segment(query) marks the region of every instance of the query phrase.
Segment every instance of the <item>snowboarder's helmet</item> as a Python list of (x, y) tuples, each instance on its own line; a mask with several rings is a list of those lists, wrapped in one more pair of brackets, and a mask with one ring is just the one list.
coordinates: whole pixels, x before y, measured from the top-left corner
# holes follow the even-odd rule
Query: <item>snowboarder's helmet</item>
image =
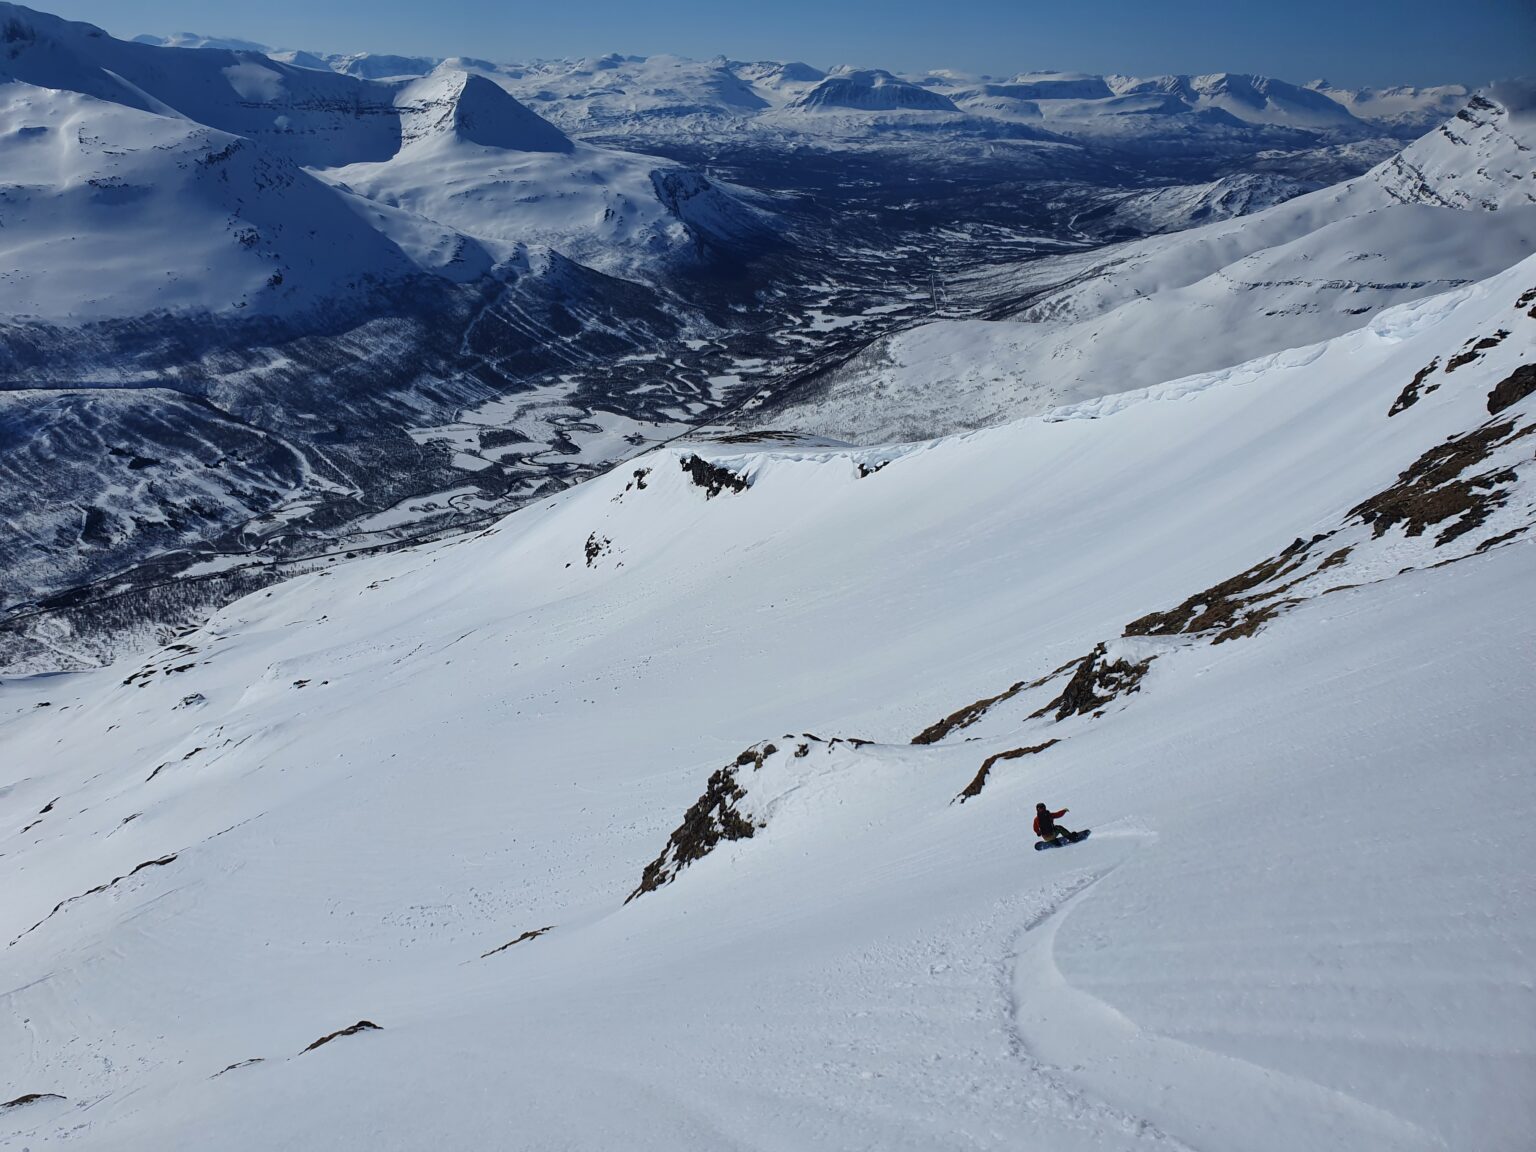
[(1042, 802), (1037, 803), (1037, 810), (1043, 811), (1046, 810), (1046, 805)]

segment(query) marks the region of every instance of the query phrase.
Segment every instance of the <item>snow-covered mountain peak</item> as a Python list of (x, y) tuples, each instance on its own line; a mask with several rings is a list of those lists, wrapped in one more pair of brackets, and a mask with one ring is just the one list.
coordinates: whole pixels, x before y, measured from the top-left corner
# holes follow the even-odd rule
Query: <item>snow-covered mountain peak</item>
[(213, 36), (189, 32), (179, 32), (161, 36), (144, 34), (133, 37), (133, 42), (157, 46), (196, 49), (209, 48), (249, 52), (271, 55), (273, 51), (271, 47), (257, 42), (236, 38)]
[(1426, 87), (1414, 86), (1394, 86), (1383, 88), (1352, 88), (1336, 86), (1323, 78), (1303, 85), (1308, 89), (1319, 93), (1340, 104), (1358, 118), (1408, 130), (1428, 131), (1438, 123), (1454, 115), (1466, 102), (1472, 93), (1467, 87), (1458, 84)]
[(406, 146), (424, 141), (449, 139), (485, 147), (522, 152), (570, 152), (574, 145), (564, 133), (512, 97), (504, 88), (479, 74), (443, 67), (427, 77), (406, 84), (395, 99), (402, 116), (402, 141)]
[[(1474, 95), (1461, 111), (1435, 131), (1368, 173), (1361, 181), (1379, 187), (1393, 202), (1436, 205), (1469, 210), (1490, 210), (1536, 204), (1536, 116), (1528, 115), (1520, 101), (1525, 89), (1506, 85), (1487, 95)], [(1493, 95), (1502, 95), (1517, 107), (1515, 113)]]
[(83, 94), (12, 82), (0, 85), (0, 166), (9, 182), (0, 251), (7, 272), (0, 279), (0, 308), (7, 316), (78, 322), (127, 315), (186, 311), (274, 313), (315, 306), (364, 283), (404, 278), (439, 260), (424, 254), (459, 247), (449, 230), (420, 220), (410, 222), (405, 246), (424, 256), (426, 265), (407, 255), (393, 232), (404, 221), (389, 207), (363, 206), (355, 197), (324, 185), (278, 150), (173, 116), (161, 115)]
[(739, 77), (753, 86), (755, 90), (780, 97), (793, 96), (826, 79), (828, 73), (800, 61), (790, 62), (763, 61), (759, 62), (739, 62), (732, 65), (731, 70)]
[(793, 61), (778, 65), (774, 70), (775, 75), (784, 81), (799, 82), (818, 82), (826, 77), (825, 73), (806, 63), (797, 61)]
[(70, 22), (14, 5), (0, 4), (0, 14), (9, 42), (0, 60), (0, 81), (11, 78), (39, 87), (76, 92), (157, 114), (182, 117), (231, 134), (260, 141), (303, 165), (323, 165), (385, 158), (399, 149), (400, 128), (390, 89), (331, 71), (295, 66), (256, 53), (209, 47), (191, 50), (116, 40), (92, 25)]
[(1106, 78), (1077, 72), (1045, 72), (1020, 73), (1003, 84), (992, 85), (991, 90), (997, 93), (1025, 99), (1099, 100), (1114, 94)]
[(832, 109), (882, 111), (930, 111), (957, 112), (958, 108), (948, 97), (899, 78), (886, 70), (838, 68), (831, 71), (827, 78), (792, 103), (792, 107), (807, 109)]

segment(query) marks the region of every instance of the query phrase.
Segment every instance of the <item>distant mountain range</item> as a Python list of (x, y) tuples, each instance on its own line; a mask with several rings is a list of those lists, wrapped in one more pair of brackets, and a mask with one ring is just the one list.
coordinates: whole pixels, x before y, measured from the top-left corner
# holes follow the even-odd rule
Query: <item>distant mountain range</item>
[[(48, 659), (94, 659), (97, 622), (57, 630), (59, 614), (175, 588), (269, 579), (313, 557), (473, 526), (709, 421), (836, 427), (847, 439), (965, 427), (1348, 330), (1385, 305), (1434, 291), (1463, 250), (1480, 275), (1529, 250), (1519, 211), (1483, 212), (1492, 189), (1460, 152), (1431, 164), (1398, 157), (1404, 139), (1468, 100), (1460, 88), (1351, 92), (1236, 75), (1153, 78), (1030, 72), (1005, 79), (656, 56), (529, 62), (284, 52), (188, 35), (122, 42), (91, 26), (0, 3), (0, 625), (16, 620), (29, 659), (46, 624)], [(1350, 241), (1312, 231), (1346, 209), (1318, 190), (1386, 161), (1369, 187), (1465, 208), (1426, 245), (1386, 222)], [(983, 325), (1007, 316), (1050, 323), (983, 327), (974, 347), (1064, 347), (975, 390), (972, 355), (937, 404), (917, 352), (949, 323)], [(1216, 309), (1177, 317), (1122, 296), (1185, 289)], [(1212, 337), (1188, 318), (1266, 317)], [(892, 358), (913, 368), (871, 390), (867, 370)], [(1186, 228), (1246, 219), (1215, 246)], [(1321, 310), (1309, 294), (1321, 268), (1340, 286)], [(1241, 258), (1243, 291), (1219, 287)]]
[(1300, 85), (1269, 77), (1232, 73), (1143, 77), (1043, 71), (998, 77), (948, 71), (901, 75), (876, 68), (838, 66), (825, 71), (801, 62), (742, 62), (719, 57), (705, 62), (672, 56), (608, 56), (519, 62), (364, 53), (328, 54), (297, 50), (278, 51), (243, 41), (181, 33), (168, 36), (138, 36), (138, 42), (163, 46), (257, 51), (287, 63), (369, 79), (423, 76), (446, 64), (499, 77), (508, 87), (564, 124), (592, 126), (665, 111), (668, 118), (749, 119), (787, 109), (946, 113), (1005, 123), (1034, 123), (1066, 135), (1125, 134), (1155, 117), (1193, 117), (1210, 127), (1242, 125), (1364, 135), (1384, 130), (1416, 136), (1454, 113), (1471, 93), (1464, 85), (1348, 89), (1320, 80)]
[(913, 439), (978, 427), (1310, 346), (1367, 324), (1385, 308), (1465, 286), (1500, 272), (1536, 250), (1536, 120), (1486, 97), (1475, 97), (1456, 117), (1358, 178), (1298, 196), (1265, 198), (1274, 190), (1250, 181), (1132, 196), (1109, 208), (1108, 216), (1172, 207), (1168, 201), (1197, 192), (1185, 213), (1218, 221), (1226, 196), (1247, 195), (1248, 215), (1082, 253), (1052, 257), (1018, 266), (1018, 278), (1054, 285), (1004, 321), (959, 318), (923, 324), (874, 342), (857, 356), (765, 407), (752, 418), (760, 425), (864, 443)]

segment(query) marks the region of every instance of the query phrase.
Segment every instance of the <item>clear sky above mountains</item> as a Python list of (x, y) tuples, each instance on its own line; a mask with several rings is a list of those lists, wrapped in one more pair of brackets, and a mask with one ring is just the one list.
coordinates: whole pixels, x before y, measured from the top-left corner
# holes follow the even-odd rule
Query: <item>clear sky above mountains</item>
[(782, 0), (746, 5), (736, 0), (591, 0), (560, 4), (522, 0), (451, 0), (427, 6), (416, 0), (274, 0), (240, 5), (193, 0), (43, 0), (34, 6), (99, 25), (122, 37), (185, 31), (249, 39), (282, 48), (517, 59), (623, 53), (803, 60), (825, 67), (839, 62), (906, 70), (946, 67), (1002, 75), (1035, 68), (1137, 73), (1251, 71), (1301, 81), (1319, 77), (1350, 85), (1473, 83), (1536, 72), (1536, 3), (1531, 0), (1287, 0), (1254, 4), (1239, 0), (958, 0)]

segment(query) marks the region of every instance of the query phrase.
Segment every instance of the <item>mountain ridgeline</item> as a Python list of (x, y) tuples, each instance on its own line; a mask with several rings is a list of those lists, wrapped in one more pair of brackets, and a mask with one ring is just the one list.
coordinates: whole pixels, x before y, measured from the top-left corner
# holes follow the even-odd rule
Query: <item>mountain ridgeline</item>
[[(301, 570), (308, 559), (472, 528), (678, 434), (713, 423), (917, 436), (1008, 418), (1083, 392), (1063, 379), (950, 415), (901, 402), (867, 405), (859, 421), (817, 417), (830, 382), (854, 378), (920, 322), (1056, 318), (1063, 295), (1116, 291), (1129, 258), (1103, 246), (1248, 217), (1388, 158), (1404, 198), (1452, 178), (1404, 165), (1400, 144), (1468, 99), (1460, 89), (1349, 91), (1241, 76), (1139, 78), (1032, 72), (1004, 79), (787, 63), (615, 56), (519, 63), (277, 50), (187, 35), (123, 42), (91, 26), (0, 4), (0, 160), (8, 179), (0, 209), (0, 485), (7, 531), (0, 540), (0, 663), (65, 667), (104, 658), (242, 588)], [(1432, 289), (1434, 269), (1390, 267), (1347, 279), (1385, 304)], [(1251, 342), (1147, 361), (1162, 378), (1237, 360), (1264, 345)], [(1525, 252), (1522, 233), (1477, 239), (1478, 251)], [(1272, 313), (1291, 314), (1283, 288), (1262, 288)], [(1358, 300), (1327, 333), (1364, 321)], [(1274, 244), (1273, 227), (1239, 249)]]

